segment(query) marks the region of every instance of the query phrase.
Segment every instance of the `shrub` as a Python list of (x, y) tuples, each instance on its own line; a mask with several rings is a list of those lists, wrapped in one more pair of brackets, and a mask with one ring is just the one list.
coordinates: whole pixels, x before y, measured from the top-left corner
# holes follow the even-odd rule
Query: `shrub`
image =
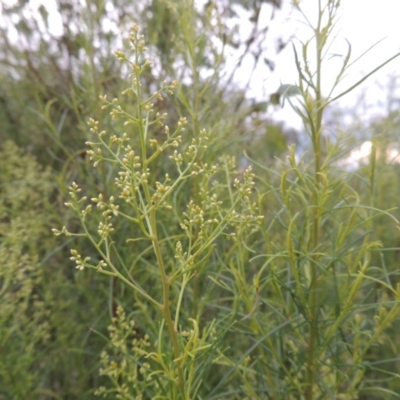
[[(102, 353), (100, 373), (109, 377), (110, 384), (99, 387), (96, 394), (116, 398), (192, 399), (196, 398), (219, 399), (267, 398), (276, 399), (355, 399), (367, 393), (390, 393), (387, 382), (370, 356), (383, 345), (384, 333), (399, 316), (400, 287), (391, 285), (385, 269), (371, 263), (371, 252), (380, 251), (381, 243), (370, 237), (371, 221), (378, 216), (386, 216), (388, 223), (398, 223), (387, 211), (377, 209), (373, 203), (362, 204), (358, 193), (349, 185), (351, 173), (339, 169), (335, 161), (347, 151), (347, 141), (340, 132), (336, 140), (324, 140), (323, 112), (330, 103), (350, 91), (324, 99), (321, 90), (322, 64), (340, 2), (330, 1), (320, 11), (317, 25), (313, 29), (316, 48), (316, 72), (309, 71), (308, 42), (302, 45), (303, 60), (295, 56), (300, 78), (296, 88), (299, 101), (288, 99), (302, 118), (311, 142), (311, 151), (299, 159), (294, 146), (290, 146), (288, 158), (273, 170), (254, 160), (249, 160), (253, 165), (243, 171), (237, 167), (234, 159), (226, 155), (210, 162), (207, 158), (208, 133), (202, 129), (198, 135), (185, 131), (187, 120), (182, 116), (172, 131), (166, 124), (168, 116), (155, 110), (178, 84), (164, 82), (156, 92), (148, 94), (141, 84), (141, 75), (152, 63), (144, 58), (145, 44), (135, 25), (130, 36), (132, 60), (122, 51), (116, 51), (117, 58), (131, 68), (131, 81), (122, 98), (109, 101), (105, 95), (99, 98), (117, 124), (125, 126), (126, 132), (102, 130), (99, 122), (91, 119), (89, 125), (93, 138), (88, 143), (88, 155), (96, 167), (102, 165), (109, 177), (108, 196), (101, 193), (88, 199), (84, 183), (71, 182), (69, 207), (75, 212), (83, 230), (76, 232), (65, 226), (53, 233), (77, 238), (97, 251), (89, 255), (75, 249), (70, 252), (78, 270), (90, 269), (123, 284), (118, 292), (113, 292), (113, 313), (108, 350)], [(350, 53), (346, 56), (335, 86), (347, 68)], [(374, 176), (375, 163), (371, 163), (370, 177)], [(389, 378), (398, 378), (395, 373), (386, 371)]]
[(41, 357), (45, 358), (45, 352), (49, 345), (51, 330), (49, 319), (50, 308), (49, 301), (40, 290), (43, 279), (43, 270), (40, 265), (40, 259), (46, 246), (50, 243), (46, 212), (51, 209), (48, 199), (54, 188), (51, 182), (51, 172), (40, 167), (32, 157), (26, 155), (11, 142), (7, 140), (0, 150), (0, 232), (0, 258), (1, 262), (0, 275), (0, 350), (2, 356), (0, 360), (0, 398), (27, 398), (31, 395), (38, 396), (43, 378), (40, 373), (42, 366)]

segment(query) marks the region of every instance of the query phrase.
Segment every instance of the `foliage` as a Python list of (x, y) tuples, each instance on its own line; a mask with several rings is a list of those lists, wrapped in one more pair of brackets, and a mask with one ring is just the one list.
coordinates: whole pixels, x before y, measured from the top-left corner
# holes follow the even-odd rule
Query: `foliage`
[[(280, 98), (301, 116), (311, 145), (301, 155), (292, 144), (285, 159), (270, 161), (266, 157), (281, 156), (290, 137), (278, 126), (265, 126), (261, 103), (249, 105), (240, 92), (231, 88), (223, 76), (224, 52), (217, 41), (224, 38), (228, 24), (215, 3), (209, 2), (201, 12), (189, 1), (120, 2), (116, 14), (108, 14), (106, 2), (94, 2), (91, 7), (60, 1), (66, 35), (60, 48), (51, 48), (52, 39), (41, 37), (40, 48), (49, 47), (45, 57), (37, 62), (8, 43), (5, 50), (16, 80), (1, 79), (1, 85), (10, 96), (3, 99), (4, 135), (35, 152), (45, 168), (10, 142), (5, 143), (0, 158), (0, 259), (3, 266), (0, 272), (0, 346), (8, 356), (0, 361), (0, 398), (57, 398), (188, 399), (392, 399), (399, 393), (397, 365), (400, 293), (396, 263), (398, 224), (392, 198), (382, 195), (399, 173), (380, 158), (386, 144), (375, 139), (370, 161), (355, 171), (341, 169), (339, 161), (349, 153), (351, 143), (339, 128), (328, 130), (323, 120), (329, 105), (362, 82), (339, 94), (334, 92), (337, 84), (347, 72), (351, 52), (343, 56), (343, 67), (330, 94), (322, 93), (321, 85), (339, 1), (319, 2), (319, 17), (314, 25), (303, 15), (312, 30), (311, 40), (294, 47), (299, 77), (292, 97), (286, 89)], [(116, 50), (116, 59), (110, 56), (113, 47), (122, 45), (104, 31), (102, 23), (107, 17), (125, 30), (132, 8), (143, 21), (148, 48), (136, 24), (129, 34), (129, 51)], [(72, 69), (52, 62), (63, 47)], [(27, 38), (35, 35), (34, 20), (25, 24)], [(263, 1), (255, 1), (253, 11), (256, 22)], [(128, 88), (119, 78), (129, 73)], [(74, 30), (68, 19), (82, 21)], [(301, 2), (294, 2), (295, 8), (302, 14)], [(232, 13), (238, 2), (228, 2)], [(71, 258), (76, 269), (66, 267)], [(105, 47), (94, 48), (97, 39)]]
[[(115, 120), (122, 118), (132, 133), (111, 136), (100, 128), (98, 121), (90, 120), (89, 126), (98, 139), (87, 143), (91, 149), (88, 154), (96, 166), (102, 162), (110, 164), (115, 181), (115, 194), (106, 199), (100, 194), (91, 200), (101, 211), (96, 231), (89, 226), (92, 208), (76, 183), (71, 184), (69, 208), (75, 209), (85, 233), (72, 233), (64, 226), (56, 235), (87, 237), (100, 256), (94, 261), (74, 249), (70, 252), (78, 270), (89, 269), (117, 278), (137, 294), (136, 300), (157, 322), (138, 328), (142, 334), (130, 349), (120, 337), (131, 337), (133, 324), (119, 308), (111, 335), (113, 348), (125, 356), (118, 362), (104, 354), (102, 372), (110, 377), (113, 383), (112, 389), (101, 388), (97, 393), (105, 396), (111, 392), (122, 398), (225, 398), (248, 397), (297, 398), (301, 394), (306, 400), (325, 397), (355, 399), (362, 393), (376, 388), (369, 386), (368, 371), (374, 369), (368, 362), (368, 351), (382, 342), (382, 336), (399, 316), (400, 289), (387, 282), (386, 272), (371, 263), (371, 252), (380, 248), (380, 243), (370, 239), (369, 230), (376, 215), (389, 213), (361, 203), (359, 197), (347, 183), (349, 175), (335, 170), (333, 162), (345, 146), (341, 137), (322, 151), (323, 113), (331, 99), (323, 97), (320, 88), (325, 46), (339, 5), (332, 1), (321, 11), (314, 31), (316, 46), (316, 73), (309, 71), (308, 42), (302, 46), (303, 61), (296, 56), (300, 79), (297, 87), (301, 98), (294, 108), (303, 119), (312, 144), (313, 162), (296, 161), (294, 146), (281, 170), (280, 186), (276, 188), (259, 174), (270, 171), (259, 163), (258, 199), (253, 192), (255, 176), (249, 166), (238, 180), (234, 161), (225, 157), (211, 164), (201, 162), (208, 138), (204, 130), (190, 138), (183, 134), (186, 119), (180, 119), (173, 133), (165, 126), (165, 140), (151, 138), (151, 127), (157, 124), (163, 126), (167, 115), (153, 112), (155, 99), (163, 100), (162, 93), (171, 91), (176, 85), (164, 83), (161, 89), (146, 97), (142, 94), (141, 75), (150, 62), (142, 58), (145, 43), (134, 26), (130, 41), (134, 54), (131, 62), (122, 51), (116, 52), (117, 57), (131, 66), (132, 85), (121, 94), (135, 97), (136, 114), (129, 113), (119, 99), (108, 101), (104, 95), (99, 98)], [(139, 227), (137, 236), (124, 238), (128, 242), (145, 244), (135, 261), (127, 257), (119, 235), (120, 217)], [(271, 195), (277, 199), (279, 208), (269, 221), (258, 215), (257, 206), (265, 207)], [(217, 294), (204, 286), (192, 304), (198, 278), (203, 276), (219, 287)], [(153, 166), (160, 157), (167, 173), (163, 179)], [(138, 266), (146, 258), (146, 274), (152, 277), (152, 287)], [(208, 383), (217, 364), (220, 377), (212, 386)], [(234, 239), (234, 243), (227, 245), (224, 236)], [(344, 61), (341, 75), (347, 68), (348, 56)], [(374, 175), (375, 164), (371, 163), (370, 178)], [(134, 386), (129, 384), (131, 376), (136, 376)], [(176, 171), (167, 165), (172, 161)]]
[[(144, 42), (136, 25), (132, 31), (130, 41), (134, 54), (131, 62), (122, 50), (116, 52), (117, 57), (132, 68), (132, 84), (122, 94), (135, 97), (136, 113), (132, 114), (115, 99), (108, 101), (104, 95), (100, 97), (104, 109), (111, 108), (110, 116), (115, 119), (123, 118), (124, 125), (131, 128), (121, 136), (111, 135), (99, 130), (99, 123), (93, 120), (89, 121), (90, 130), (96, 135), (95, 141), (86, 143), (91, 147), (87, 154), (96, 166), (103, 162), (115, 166), (112, 171), (118, 196), (105, 199), (101, 193), (90, 200), (103, 212), (95, 232), (86, 221), (91, 217), (92, 205), (85, 205), (87, 197), (80, 194), (81, 190), (74, 181), (70, 188), (71, 201), (66, 205), (76, 210), (85, 233), (70, 233), (65, 226), (61, 231), (54, 230), (57, 235), (87, 237), (98, 253), (100, 258), (95, 261), (73, 249), (71, 259), (75, 261), (78, 269), (90, 268), (103, 274), (117, 278), (138, 294), (138, 301), (144, 302), (143, 307), (153, 306), (155, 315), (161, 312), (157, 319), (165, 321), (166, 339), (162, 322), (158, 328), (158, 352), (145, 352), (144, 356), (151, 361), (145, 378), (160, 375), (156, 390), (148, 393), (143, 386), (133, 393), (128, 383), (122, 385), (119, 393), (122, 397), (125, 390), (133, 399), (140, 393), (152, 398), (157, 397), (158, 392), (164, 393), (164, 398), (192, 398), (198, 395), (201, 372), (199, 365), (205, 367), (201, 360), (214, 346), (208, 337), (215, 323), (212, 319), (202, 327), (203, 335), (199, 333), (202, 315), (196, 312), (185, 315), (180, 322), (181, 307), (198, 309), (199, 305), (190, 304), (186, 288), (190, 282), (199, 280), (207, 265), (216, 240), (224, 236), (233, 240), (251, 231), (253, 226), (259, 219), (249, 198), (254, 182), (250, 166), (243, 174), (241, 180), (235, 178), (232, 182), (230, 176), (235, 176), (234, 163), (226, 156), (218, 164), (210, 165), (202, 161), (202, 154), (209, 140), (204, 130), (200, 131), (198, 136), (184, 141), (186, 118), (181, 118), (172, 132), (164, 122), (168, 115), (157, 113), (154, 117), (154, 100), (162, 101), (164, 93), (171, 94), (176, 85), (164, 83), (161, 89), (146, 98), (143, 93), (140, 79), (143, 72), (151, 63), (143, 58)], [(152, 288), (147, 289), (139, 272), (133, 265), (137, 263), (126, 256), (125, 248), (113, 234), (115, 227), (121, 228), (120, 218), (125, 219), (125, 225), (137, 225), (138, 236), (124, 239), (138, 252), (135, 242), (143, 243), (139, 258), (152, 260), (146, 268), (154, 283)], [(151, 138), (153, 127), (158, 125), (164, 128), (165, 138), (163, 142)], [(229, 190), (230, 196), (226, 199), (220, 195), (232, 184), (234, 188)], [(163, 176), (157, 172), (161, 165), (169, 172)], [(194, 328), (188, 332), (180, 332), (190, 325)], [(193, 198), (193, 188), (200, 191)], [(177, 210), (186, 210), (179, 216)], [(202, 291), (201, 298), (208, 293)], [(135, 143), (138, 151), (132, 149)], [(188, 188), (193, 187), (187, 196)], [(113, 376), (112, 368), (108, 374)]]
[(59, 398), (61, 392), (63, 398), (82, 398), (93, 383), (93, 360), (81, 353), (90, 354), (93, 348), (102, 349), (102, 342), (95, 337), (88, 341), (86, 325), (89, 321), (99, 327), (103, 326), (96, 316), (92, 317), (86, 313), (101, 309), (96, 298), (86, 293), (88, 287), (98, 291), (104, 290), (91, 278), (90, 286), (86, 280), (78, 279), (66, 269), (59, 266), (65, 244), (55, 243), (50, 227), (61, 221), (58, 204), (54, 204), (56, 192), (56, 175), (48, 168), (43, 168), (32, 155), (26, 154), (10, 141), (6, 141), (0, 149), (0, 289), (1, 306), (0, 311), (0, 349), (3, 356), (0, 361), (0, 398)]
[[(232, 73), (226, 77), (224, 54), (230, 47), (243, 48), (239, 58), (253, 54), (259, 60), (266, 32), (257, 30), (263, 3), (271, 3), (273, 8), (279, 6), (280, 2), (253, 1), (251, 5), (246, 1), (229, 1), (223, 4), (209, 2), (202, 7), (196, 7), (192, 1), (146, 0), (132, 2), (125, 0), (101, 1), (57, 0), (55, 11), (45, 2), (37, 9), (29, 2), (19, 0), (9, 4), (0, 4), (1, 21), (0, 28), (0, 63), (2, 67), (0, 75), (0, 139), (13, 139), (21, 148), (27, 148), (41, 160), (45, 160), (58, 170), (66, 169), (65, 161), (76, 170), (82, 168), (80, 161), (84, 154), (84, 143), (86, 139), (86, 122), (89, 117), (100, 119), (98, 95), (106, 92), (112, 98), (122, 91), (121, 78), (124, 72), (111, 54), (120, 46), (132, 23), (141, 24), (146, 35), (151, 56), (157, 62), (144, 78), (147, 87), (157, 86), (158, 81), (178, 79), (182, 82), (175, 102), (167, 105), (169, 114), (187, 115), (194, 126), (201, 119), (207, 119), (210, 129), (218, 129), (222, 124), (226, 131), (242, 135), (248, 128), (241, 123), (250, 109), (241, 91), (235, 90), (230, 83), (237, 68), (230, 68)], [(233, 20), (240, 5), (250, 11), (251, 18), (249, 22), (254, 27), (250, 38), (240, 38), (237, 34), (239, 22)], [(243, 118), (226, 119), (225, 115), (233, 114), (232, 110)], [(238, 139), (232, 135), (225, 144)], [(206, 103), (199, 99), (210, 98)], [(235, 36), (235, 43), (228, 42)]]
[(48, 347), (51, 335), (49, 299), (39, 289), (44, 274), (39, 264), (41, 253), (51, 242), (46, 224), (47, 213), (51, 208), (48, 199), (54, 188), (51, 182), (51, 173), (49, 169), (43, 170), (32, 157), (25, 155), (11, 142), (6, 142), (0, 152), (0, 217), (0, 258), (1, 262), (0, 281), (0, 351), (3, 356), (0, 362), (0, 379), (1, 385), (0, 398), (25, 398), (40, 392), (40, 357), (45, 358), (45, 352)]

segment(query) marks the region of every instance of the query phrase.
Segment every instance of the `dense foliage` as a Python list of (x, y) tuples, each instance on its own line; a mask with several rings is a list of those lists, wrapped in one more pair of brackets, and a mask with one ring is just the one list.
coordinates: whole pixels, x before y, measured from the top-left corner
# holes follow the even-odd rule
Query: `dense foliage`
[[(225, 46), (242, 47), (231, 22), (239, 6), (251, 11), (254, 30), (243, 51), (249, 53), (265, 34), (256, 30), (262, 6), (279, 7), (278, 1), (232, 1), (223, 6), (209, 2), (199, 9), (190, 0), (160, 0), (133, 2), (119, 1), (58, 2), (64, 34), (58, 37), (51, 31), (48, 10), (42, 6), (36, 19), (22, 12), (28, 5), (1, 6), (4, 19), (19, 27), (19, 44), (9, 38), (10, 25), (2, 27), (1, 73), (0, 190), (0, 354), (0, 399), (86, 399), (99, 397), (129, 399), (385, 399), (400, 397), (398, 348), (399, 344), (400, 290), (397, 264), (399, 215), (396, 207), (399, 170), (394, 160), (385, 156), (399, 126), (396, 112), (374, 123), (375, 129), (386, 134), (373, 138), (370, 161), (354, 170), (341, 168), (355, 138), (324, 126), (325, 111), (341, 93), (326, 98), (320, 88), (330, 40), (340, 6), (339, 1), (319, 1), (319, 21), (310, 27), (314, 35), (297, 49), (296, 60), (299, 76), (294, 97), (282, 91), (281, 96), (303, 119), (308, 151), (300, 155), (291, 137), (267, 119), (226, 76)], [(348, 71), (350, 50), (337, 80)], [(118, 26), (123, 37), (115, 36), (110, 26)], [(301, 2), (293, 2), (294, 9), (301, 11)]]

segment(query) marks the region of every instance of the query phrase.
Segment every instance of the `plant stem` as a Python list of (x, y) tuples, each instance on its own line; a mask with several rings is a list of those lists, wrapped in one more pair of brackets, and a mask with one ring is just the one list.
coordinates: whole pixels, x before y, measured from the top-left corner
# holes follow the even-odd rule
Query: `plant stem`
[(169, 293), (170, 283), (166, 273), (158, 238), (156, 224), (156, 212), (152, 210), (150, 218), (152, 228), (151, 229), (153, 247), (156, 255), (158, 265), (161, 275), (163, 294), (163, 303), (161, 309), (163, 313), (171, 339), (174, 351), (176, 363), (177, 363), (178, 377), (178, 385), (182, 400), (186, 398), (184, 390), (184, 377), (181, 358), (181, 354), (177, 332), (174, 326), (174, 322), (171, 315)]
[[(160, 308), (165, 319), (174, 350), (175, 361), (177, 366), (178, 376), (178, 388), (182, 400), (186, 399), (184, 388), (184, 377), (182, 365), (182, 360), (178, 337), (171, 314), (170, 305), (170, 295), (169, 291), (171, 283), (166, 273), (157, 231), (157, 226), (156, 209), (151, 205), (153, 204), (147, 178), (141, 180), (144, 193), (146, 206), (142, 203), (143, 209), (143, 213), (149, 213), (149, 218), (146, 218), (149, 232), (161, 277), (161, 281), (163, 292), (163, 301)], [(140, 86), (138, 84), (137, 89), (137, 108), (139, 119), (138, 125), (140, 136), (142, 163), (142, 174), (146, 177), (148, 164), (147, 153), (147, 147), (148, 111), (145, 119), (143, 119), (143, 110), (141, 100)], [(139, 83), (140, 75), (137, 71), (135, 80)]]
[(310, 267), (311, 273), (309, 309), (309, 318), (310, 328), (308, 348), (306, 387), (305, 396), (307, 400), (313, 400), (315, 373), (316, 346), (318, 331), (318, 322), (317, 295), (319, 278), (317, 268), (319, 256), (315, 253), (320, 240), (320, 198), (319, 194), (320, 190), (321, 174), (321, 140), (322, 120), (324, 108), (321, 92), (322, 56), (322, 51), (324, 44), (324, 38), (321, 33), (322, 12), (321, 7), (321, 1), (319, 0), (319, 12), (318, 23), (315, 30), (316, 42), (316, 57), (317, 64), (316, 69), (315, 100), (311, 106), (310, 114), (312, 118), (310, 121), (315, 166), (314, 173), (314, 186), (312, 204), (313, 208), (312, 227), (312, 254)]

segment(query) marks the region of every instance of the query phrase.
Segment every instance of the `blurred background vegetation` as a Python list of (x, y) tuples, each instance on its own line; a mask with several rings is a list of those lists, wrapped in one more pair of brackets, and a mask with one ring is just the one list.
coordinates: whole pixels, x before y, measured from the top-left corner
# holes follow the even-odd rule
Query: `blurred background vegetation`
[[(0, 4), (0, 183), (0, 385), (0, 399), (89, 399), (105, 379), (99, 376), (101, 350), (108, 344), (89, 328), (105, 333), (118, 304), (129, 306), (134, 300), (119, 283), (94, 274), (77, 272), (69, 259), (69, 240), (52, 237), (51, 228), (67, 225), (70, 231), (79, 230), (75, 218), (63, 205), (66, 200), (68, 182), (84, 180), (88, 197), (108, 192), (112, 184), (109, 171), (105, 168), (93, 171), (86, 156), (87, 120), (92, 117), (111, 130), (119, 128), (100, 112), (98, 96), (106, 93), (109, 99), (115, 97), (125, 88), (126, 73), (114, 56), (114, 50), (120, 48), (134, 22), (141, 27), (154, 64), (143, 86), (150, 91), (166, 79), (180, 81), (177, 93), (167, 104), (158, 104), (159, 111), (165, 110), (173, 121), (182, 116), (188, 116), (191, 135), (196, 136), (202, 127), (211, 132), (210, 163), (228, 151), (246, 166), (243, 149), (250, 158), (265, 166), (279, 168), (275, 158), (285, 154), (289, 144), (301, 142), (302, 133), (287, 129), (271, 120), (268, 113), (269, 102), (257, 103), (247, 98), (245, 90), (234, 86), (232, 78), (240, 66), (227, 66), (224, 54), (229, 47), (258, 58), (263, 56), (259, 43), (269, 33), (258, 29), (261, 8), (267, 6), (273, 11), (281, 6), (280, 0), (229, 0), (222, 2), (209, 1), (195, 8), (190, 1), (156, 0), (58, 0), (54, 10), (42, 5), (34, 14), (28, 0)], [(400, 120), (398, 111), (394, 111), (366, 126), (348, 126), (355, 139), (360, 131), (376, 132), (379, 170), (374, 195), (377, 208), (390, 209), (397, 206), (400, 196), (400, 165), (388, 156), (388, 148), (399, 139)], [(380, 252), (376, 261), (388, 270), (394, 281), (398, 281), (399, 236), (383, 217), (375, 220), (371, 230), (389, 251)], [(253, 28), (251, 37), (237, 36), (237, 14), (242, 9), (248, 10)], [(368, 192), (368, 167), (360, 165), (354, 186), (361, 195)], [(50, 20), (56, 14), (59, 21), (59, 33), (53, 33)], [(275, 54), (286, 45), (278, 37)], [(397, 349), (400, 341), (394, 336), (390, 345)], [(274, 206), (272, 198), (268, 210)], [(275, 180), (272, 172), (268, 179)], [(400, 391), (399, 383), (394, 389)]]

